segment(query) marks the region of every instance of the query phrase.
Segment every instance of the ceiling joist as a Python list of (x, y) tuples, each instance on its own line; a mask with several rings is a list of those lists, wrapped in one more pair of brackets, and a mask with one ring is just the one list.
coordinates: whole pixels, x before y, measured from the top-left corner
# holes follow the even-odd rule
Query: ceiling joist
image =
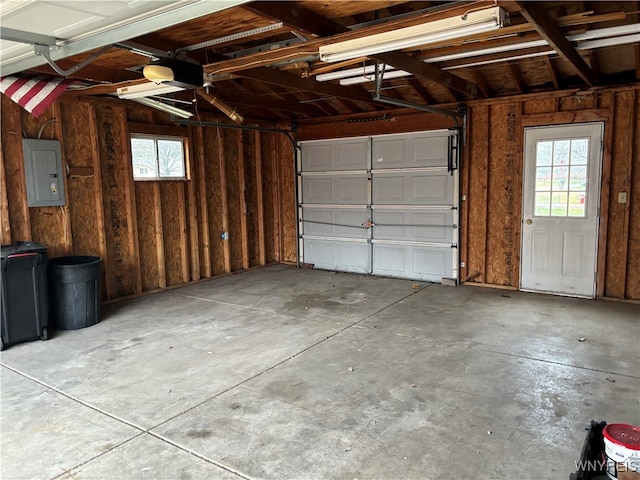
[(573, 65), (584, 82), (591, 87), (595, 85), (595, 76), (592, 70), (579, 53), (567, 39), (564, 34), (549, 16), (544, 9), (543, 5), (538, 3), (519, 1), (518, 4), (524, 17), (538, 32), (560, 56)]

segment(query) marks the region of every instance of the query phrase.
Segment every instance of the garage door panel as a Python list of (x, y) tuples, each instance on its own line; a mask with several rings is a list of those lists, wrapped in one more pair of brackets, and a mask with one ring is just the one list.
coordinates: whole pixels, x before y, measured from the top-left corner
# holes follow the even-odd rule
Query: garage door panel
[(351, 210), (345, 209), (303, 208), (303, 235), (323, 236), (366, 239), (368, 234), (367, 229), (361, 225), (368, 220), (368, 216), (366, 209), (357, 209)]
[(303, 176), (303, 193), (302, 197), (303, 203), (310, 204), (359, 205), (367, 204), (367, 179), (360, 176), (349, 176), (315, 175), (313, 176)]
[(419, 205), (444, 205), (451, 204), (453, 200), (453, 180), (447, 172), (409, 172), (405, 173), (374, 173), (373, 178), (373, 204)]
[(379, 169), (400, 168), (446, 167), (448, 163), (448, 132), (444, 131), (428, 132), (418, 134), (385, 136), (373, 139), (373, 155), (372, 168), (375, 170)]
[(434, 243), (442, 243), (451, 244), (453, 219), (453, 211), (449, 210), (430, 210), (426, 211), (412, 210), (407, 211), (375, 209), (373, 215), (374, 230), (373, 238), (385, 240), (401, 240)]
[(444, 247), (414, 246), (410, 245), (378, 244), (373, 244), (373, 273), (386, 276), (406, 278), (410, 278), (423, 281), (440, 282), (442, 278), (450, 275), (450, 268), (453, 253), (451, 248)]
[(327, 240), (305, 239), (305, 262), (315, 265), (314, 268), (336, 271), (350, 272), (355, 273), (370, 273), (369, 244), (365, 243), (347, 242), (336, 240)]
[(369, 145), (367, 139), (354, 139), (335, 142), (313, 142), (306, 144), (301, 154), (301, 166), (303, 172), (338, 171), (345, 170), (364, 170), (367, 168), (369, 152)]
[(456, 277), (456, 268), (454, 264), (457, 231), (456, 188), (457, 174), (448, 173), (449, 131), (437, 131), (412, 134), (398, 134), (355, 139), (304, 142), (302, 146), (301, 178), (302, 252), (303, 261), (321, 269), (365, 273), (434, 282), (440, 282), (443, 277)]

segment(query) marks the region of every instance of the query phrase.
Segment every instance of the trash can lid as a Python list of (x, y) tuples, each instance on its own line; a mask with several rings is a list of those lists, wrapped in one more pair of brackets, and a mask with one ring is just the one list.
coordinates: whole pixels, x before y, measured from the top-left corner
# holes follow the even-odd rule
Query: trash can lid
[(2, 245), (0, 248), (0, 257), (3, 259), (11, 255), (22, 253), (47, 253), (47, 247), (37, 243), (28, 241), (20, 241), (10, 245)]

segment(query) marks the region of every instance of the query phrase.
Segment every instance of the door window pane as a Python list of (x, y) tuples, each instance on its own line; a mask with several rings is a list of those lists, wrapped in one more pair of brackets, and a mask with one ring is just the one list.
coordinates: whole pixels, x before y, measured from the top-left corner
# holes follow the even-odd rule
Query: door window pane
[(538, 142), (537, 146), (536, 161), (536, 166), (549, 166), (552, 164), (552, 160), (553, 142)]
[(536, 192), (535, 194), (534, 215), (539, 216), (550, 216), (550, 206), (551, 194), (548, 192)]
[(534, 212), (534, 216), (571, 217), (585, 217), (585, 212), (588, 165), (589, 139), (580, 139), (545, 141), (538, 142), (536, 146), (536, 154)]

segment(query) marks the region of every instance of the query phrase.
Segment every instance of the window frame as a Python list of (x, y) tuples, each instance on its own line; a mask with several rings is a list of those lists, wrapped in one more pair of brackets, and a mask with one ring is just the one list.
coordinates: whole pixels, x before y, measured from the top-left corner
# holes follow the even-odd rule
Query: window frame
[[(189, 159), (188, 151), (188, 137), (180, 135), (157, 133), (144, 133), (132, 131), (129, 135), (130, 163), (133, 181), (138, 182), (161, 182), (172, 181), (176, 182), (187, 181), (190, 179)], [(182, 146), (182, 159), (184, 174), (180, 176), (160, 176), (158, 149), (158, 141), (179, 141)], [(156, 167), (156, 176), (152, 177), (137, 177), (135, 173), (133, 152), (132, 143), (134, 139), (154, 140), (154, 147)]]

